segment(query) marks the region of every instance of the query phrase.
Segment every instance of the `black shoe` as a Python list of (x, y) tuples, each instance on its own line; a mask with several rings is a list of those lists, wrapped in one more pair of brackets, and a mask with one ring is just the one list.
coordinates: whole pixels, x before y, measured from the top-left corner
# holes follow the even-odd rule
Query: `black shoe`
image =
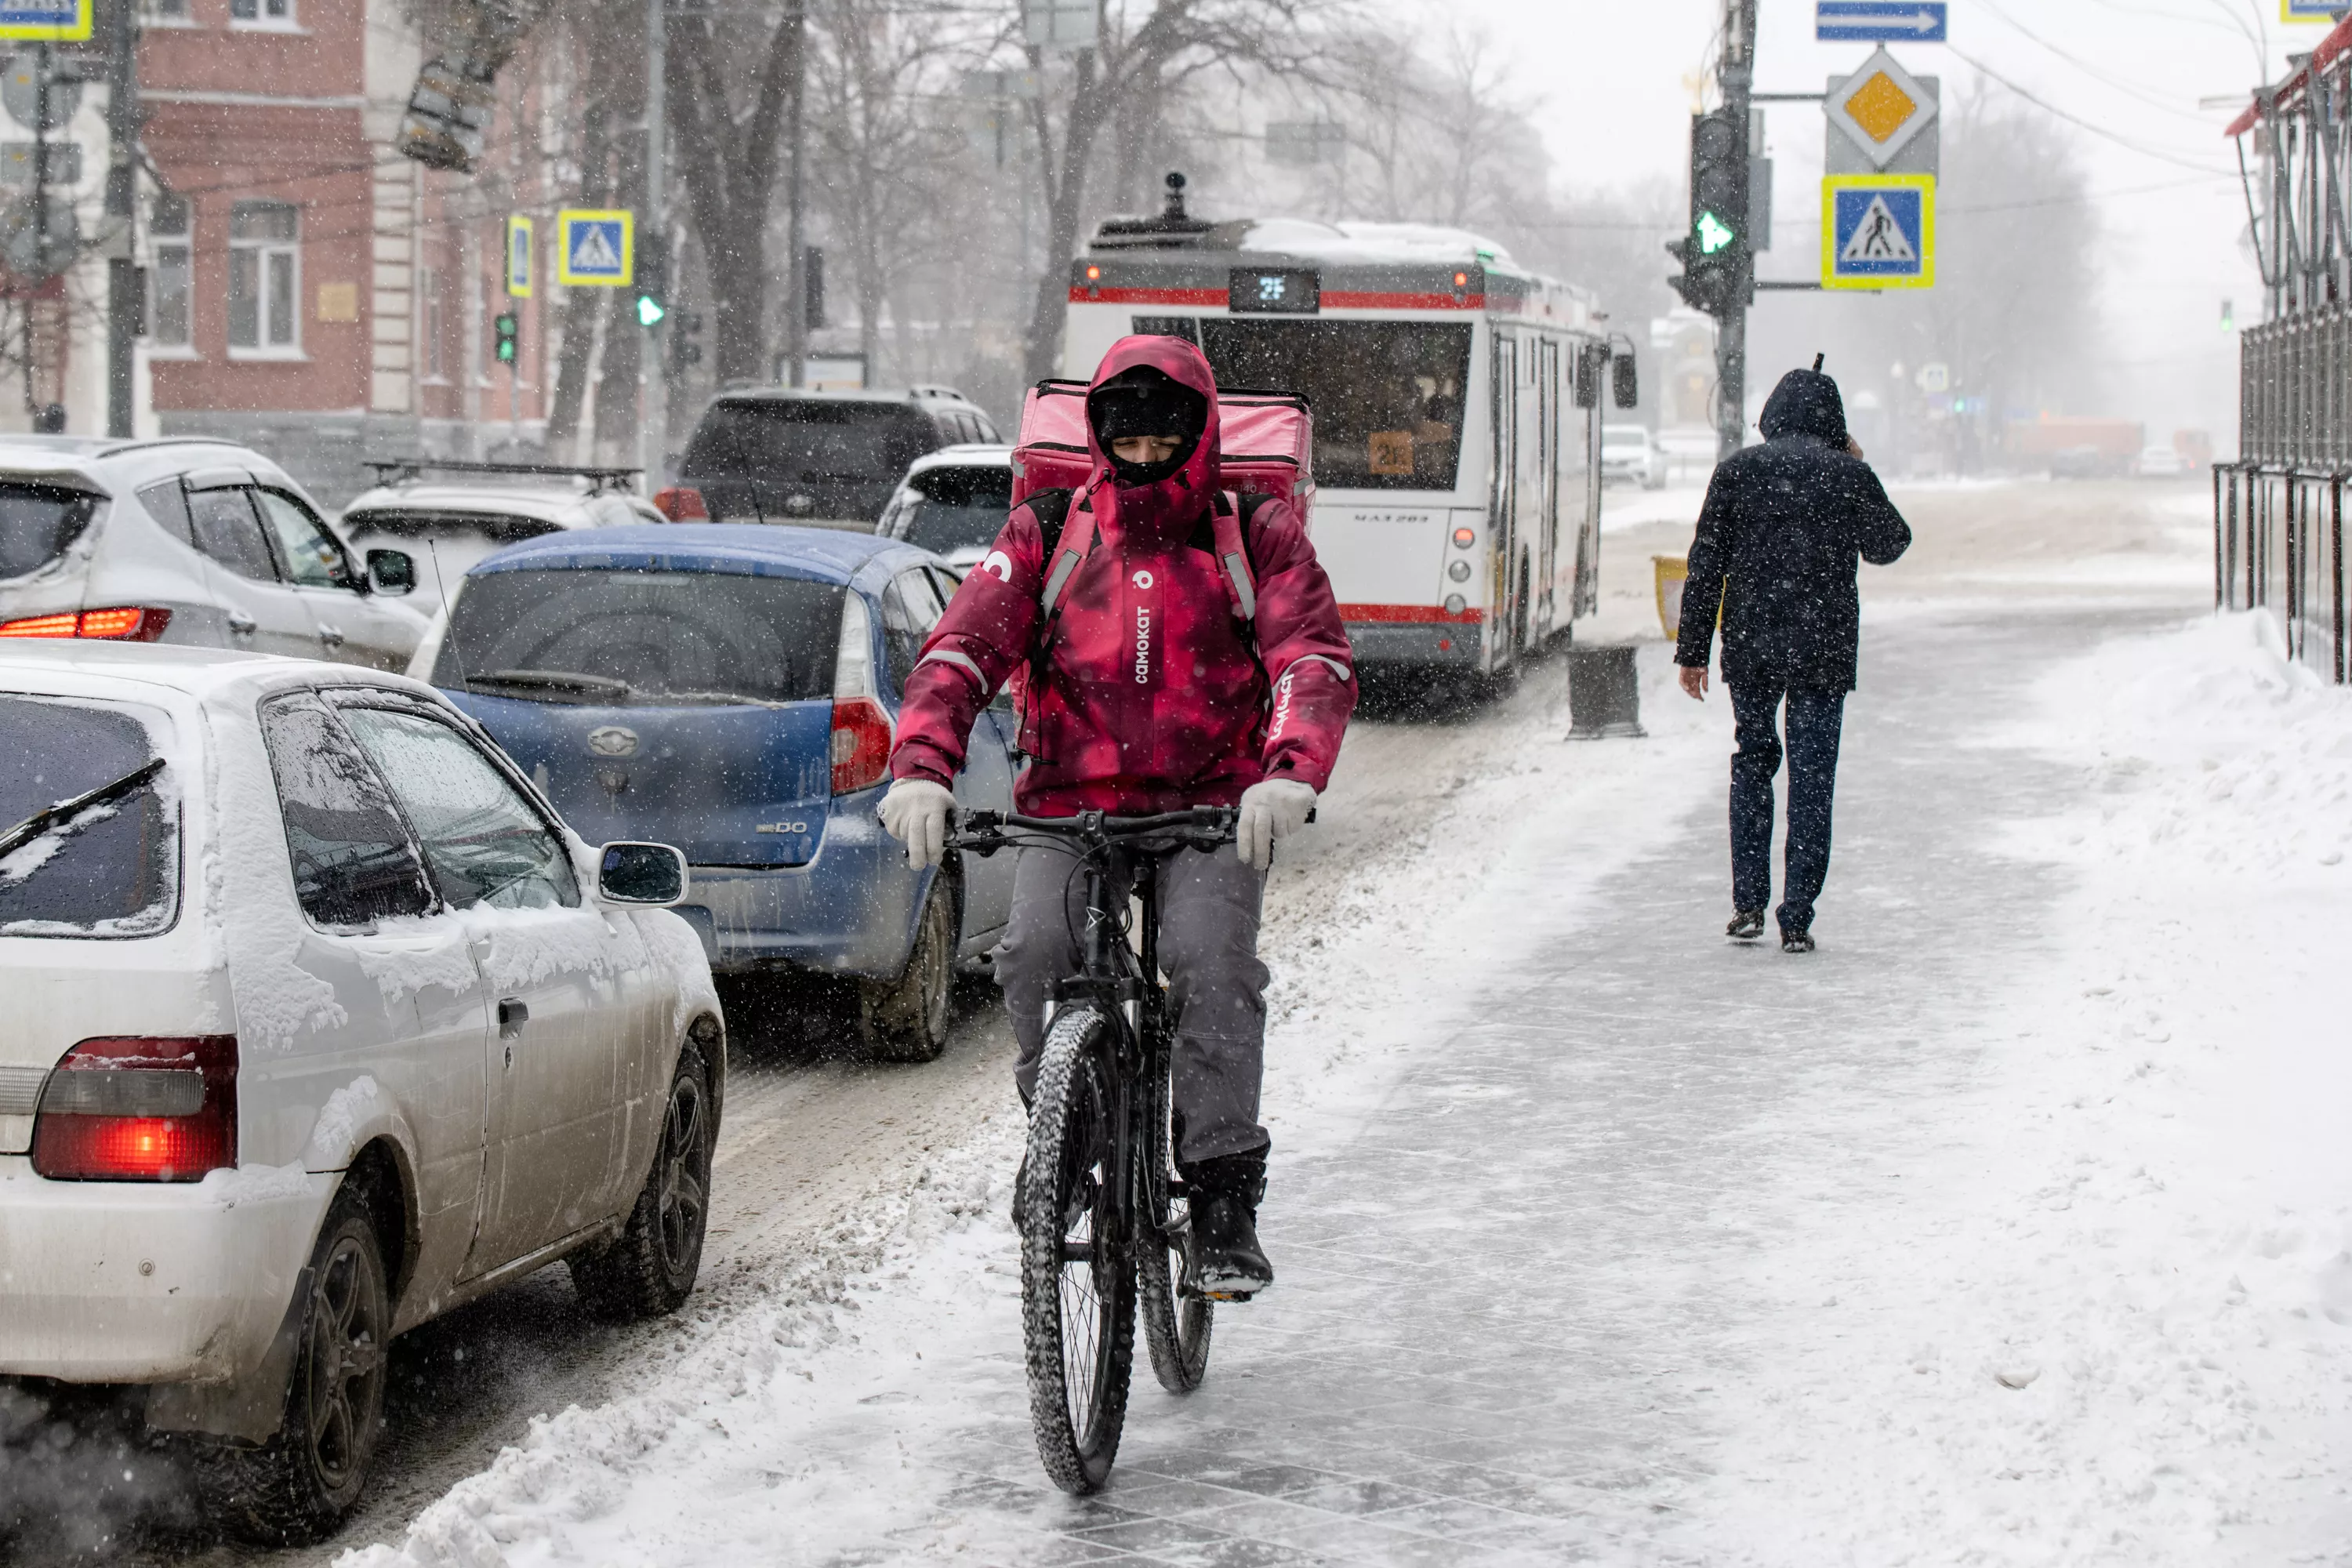
[(1265, 1152), (1262, 1149), (1240, 1154), (1221, 1156), (1183, 1167), (1191, 1218), (1186, 1233), (1181, 1293), (1223, 1301), (1243, 1301), (1272, 1286), (1275, 1274), (1260, 1246), (1255, 1228), (1255, 1213), (1265, 1189)]
[(1784, 952), (1795, 954), (1809, 953), (1815, 952), (1816, 944), (1808, 931), (1783, 931), (1781, 946)]
[(1226, 1302), (1245, 1301), (1272, 1286), (1275, 1275), (1255, 1235), (1253, 1212), (1235, 1196), (1195, 1191), (1191, 1202), (1191, 1219), (1186, 1234), (1182, 1293)]
[(1726, 929), (1727, 938), (1745, 942), (1759, 939), (1764, 929), (1765, 916), (1762, 910), (1741, 910), (1737, 912)]

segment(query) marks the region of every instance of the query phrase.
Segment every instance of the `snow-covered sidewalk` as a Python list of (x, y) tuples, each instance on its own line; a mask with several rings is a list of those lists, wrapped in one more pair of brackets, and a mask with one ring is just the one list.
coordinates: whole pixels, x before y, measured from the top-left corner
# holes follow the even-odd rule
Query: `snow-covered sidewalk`
[(420, 1518), (405, 1546), (346, 1554), (345, 1568), (860, 1562), (2060, 1563), (2352, 1563), (2346, 1458), (2352, 1447), (2352, 1163), (2342, 1160), (2347, 970), (2328, 947), (2352, 889), (2352, 700), (2285, 666), (2250, 620), (2169, 624), (2115, 607), (2003, 615), (1975, 606), (1907, 613), (1877, 628), (1842, 777), (1839, 849), (1812, 961), (1722, 944), (1724, 705), (1668, 700), (1662, 648), (1645, 649), (1647, 742), (1570, 747), (1549, 722), (1434, 807), (1424, 837), (1369, 858), (1336, 909), (1281, 910), (1268, 931), (1278, 975), (1269, 1105), (1280, 1152), (1266, 1226), (1283, 1285), (1259, 1304), (1222, 1313), (1210, 1385), (1186, 1402), (1139, 1387), (1114, 1489), (1079, 1504), (1045, 1488), (1027, 1438), (1005, 1187), (1018, 1129), (1002, 1118), (835, 1244), (826, 1268), (677, 1346), (663, 1382), (600, 1409), (562, 1412)]

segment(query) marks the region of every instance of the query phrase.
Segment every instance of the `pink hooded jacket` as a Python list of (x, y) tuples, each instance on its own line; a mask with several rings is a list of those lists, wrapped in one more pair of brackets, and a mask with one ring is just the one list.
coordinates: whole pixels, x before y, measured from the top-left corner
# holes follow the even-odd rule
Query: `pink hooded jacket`
[[(1257, 658), (1213, 550), (1211, 508), (1219, 487), (1219, 426), (1213, 375), (1199, 351), (1178, 338), (1134, 335), (1112, 346), (1092, 384), (1147, 365), (1204, 395), (1208, 425), (1190, 458), (1173, 477), (1146, 487), (1120, 487), (1091, 432), (1092, 475), (1072, 500), (1061, 537), (1078, 539), (1083, 508), (1091, 508), (1096, 540), (1063, 590), (1042, 679), (1025, 682), (1022, 748), (1033, 758), (1015, 787), (1016, 808), (1030, 816), (1065, 816), (1093, 808), (1128, 816), (1235, 803), (1245, 787), (1274, 775), (1325, 788), (1357, 697), (1352, 656), (1333, 595), (1295, 509), (1278, 498), (1260, 504), (1247, 530)], [(1040, 599), (1048, 569), (1039, 521), (1026, 502), (1013, 509), (988, 556), (962, 583), (908, 680), (891, 764), (894, 775), (950, 784), (962, 764), (974, 719), (998, 687), (1029, 665), (1041, 627)]]

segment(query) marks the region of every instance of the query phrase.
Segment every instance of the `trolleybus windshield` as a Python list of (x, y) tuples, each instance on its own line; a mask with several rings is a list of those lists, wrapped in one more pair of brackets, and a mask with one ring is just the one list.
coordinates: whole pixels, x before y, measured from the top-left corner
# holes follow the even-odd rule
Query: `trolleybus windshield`
[(1452, 489), (1456, 479), (1472, 334), (1469, 324), (1351, 320), (1201, 320), (1202, 346), (1221, 385), (1304, 394), (1312, 403), (1315, 481), (1323, 489)]

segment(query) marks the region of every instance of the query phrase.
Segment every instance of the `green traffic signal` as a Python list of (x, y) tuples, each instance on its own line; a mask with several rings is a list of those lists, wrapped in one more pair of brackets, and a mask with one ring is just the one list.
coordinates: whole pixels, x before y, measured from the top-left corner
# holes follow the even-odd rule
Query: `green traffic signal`
[(1701, 255), (1712, 256), (1732, 245), (1737, 237), (1735, 232), (1710, 211), (1702, 211), (1695, 227)]
[(659, 299), (649, 293), (641, 293), (636, 300), (636, 312), (642, 326), (650, 329), (658, 324), (667, 313), (665, 306)]
[(496, 357), (499, 363), (511, 363), (518, 359), (519, 319), (514, 313), (500, 313), (495, 320)]

